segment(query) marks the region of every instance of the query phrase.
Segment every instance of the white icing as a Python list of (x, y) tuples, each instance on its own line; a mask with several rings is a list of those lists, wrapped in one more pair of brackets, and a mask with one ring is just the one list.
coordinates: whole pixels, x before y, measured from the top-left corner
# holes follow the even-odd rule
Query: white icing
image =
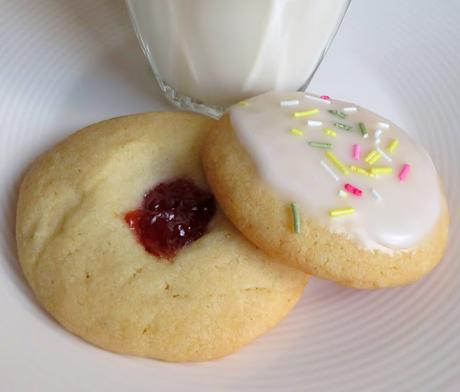
[[(440, 215), (442, 199), (437, 172), (428, 154), (403, 131), (391, 122), (355, 104), (333, 100), (329, 103), (308, 96), (300, 92), (270, 92), (247, 100), (247, 106), (235, 105), (230, 110), (231, 121), (238, 137), (253, 159), (263, 179), (287, 201), (295, 201), (301, 205), (302, 213), (328, 228), (358, 241), (364, 247), (388, 252), (410, 249), (432, 230)], [(368, 169), (372, 167), (393, 167), (393, 173), (380, 175), (374, 178), (351, 172), (346, 176), (328, 160), (323, 149), (308, 146), (309, 141), (332, 143), (332, 151), (346, 166), (353, 165)], [(373, 165), (365, 164), (364, 159), (369, 151), (376, 147), (376, 131), (380, 142), (379, 147), (390, 160), (383, 156)], [(364, 192), (360, 198), (350, 194), (345, 199), (338, 196), (345, 183), (350, 183)], [(352, 215), (331, 218), (328, 213), (331, 209), (353, 207), (356, 212)], [(411, 164), (411, 170), (406, 180), (401, 182), (397, 177), (404, 163)], [(347, 111), (345, 120), (334, 116), (327, 110), (337, 110), (341, 112), (347, 107), (357, 107), (356, 111)], [(361, 161), (353, 160), (351, 147), (355, 144), (361, 144)], [(304, 117), (295, 117), (293, 112), (306, 111), (315, 108), (320, 109), (320, 113)], [(399, 139), (399, 145), (391, 155), (386, 149), (393, 139)], [(364, 139), (357, 125), (361, 122), (365, 124), (370, 137)], [(353, 126), (353, 131), (344, 131), (333, 125), (337, 122)], [(299, 100), (299, 106), (280, 106), (280, 101)], [(336, 132), (336, 137), (329, 136), (323, 131), (327, 126)], [(302, 130), (304, 135), (294, 135), (289, 131), (294, 128)], [(322, 126), (309, 126), (307, 121), (322, 121)], [(336, 182), (332, 175), (326, 171), (328, 166), (340, 180)]]

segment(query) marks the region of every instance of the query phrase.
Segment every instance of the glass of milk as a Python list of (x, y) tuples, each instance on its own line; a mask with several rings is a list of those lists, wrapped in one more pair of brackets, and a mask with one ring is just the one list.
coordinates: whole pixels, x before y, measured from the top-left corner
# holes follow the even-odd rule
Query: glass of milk
[(136, 33), (158, 83), (168, 100), (180, 108), (219, 117), (229, 105), (269, 90), (302, 90), (306, 88), (338, 29), (351, 0), (126, 0)]

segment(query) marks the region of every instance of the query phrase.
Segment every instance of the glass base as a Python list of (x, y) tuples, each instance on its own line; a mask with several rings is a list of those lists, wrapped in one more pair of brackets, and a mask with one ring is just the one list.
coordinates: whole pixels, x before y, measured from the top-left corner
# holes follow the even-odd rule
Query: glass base
[(154, 72), (157, 81), (160, 88), (164, 94), (168, 101), (181, 110), (190, 111), (208, 116), (218, 120), (222, 116), (226, 109), (225, 107), (209, 105), (205, 104), (198, 100), (185, 95), (183, 95), (178, 92), (172, 87), (167, 83), (159, 78)]

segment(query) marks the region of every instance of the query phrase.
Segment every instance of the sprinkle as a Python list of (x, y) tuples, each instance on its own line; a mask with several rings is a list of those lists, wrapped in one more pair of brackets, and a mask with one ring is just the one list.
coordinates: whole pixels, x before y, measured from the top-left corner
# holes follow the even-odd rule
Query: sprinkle
[(337, 181), (339, 181), (339, 178), (328, 164), (322, 160), (321, 159), (320, 163), (323, 168)]
[(371, 176), (371, 174), (365, 169), (357, 166), (353, 166), (353, 165), (349, 167), (352, 172), (360, 174), (366, 176)]
[(378, 154), (378, 151), (374, 149), (370, 151), (365, 158), (365, 162), (368, 163), (369, 163), (372, 158), (377, 154)]
[(381, 143), (381, 139), (380, 138), (376, 138), (375, 142), (374, 143), (376, 146), (380, 144)]
[(299, 104), (299, 100), (283, 100), (285, 101), (280, 101), (279, 105), (283, 107), (290, 106), (295, 106)]
[(369, 134), (366, 127), (364, 123), (360, 122), (361, 123), (358, 123), (359, 128), (363, 137), (364, 138), (368, 138)]
[(336, 135), (337, 135), (335, 131), (329, 128), (325, 128), (324, 131), (325, 134), (332, 137), (336, 137)]
[(381, 154), (376, 149), (372, 149), (368, 154), (365, 159), (365, 162), (372, 165), (373, 164), (377, 162), (381, 157)]
[(298, 136), (302, 136), (303, 135), (303, 131), (299, 129), (295, 128), (292, 128), (290, 131), (290, 133)]
[(315, 108), (311, 109), (305, 111), (302, 111), (294, 112), (294, 117), (301, 117), (310, 116), (319, 113), (319, 109)]
[(376, 153), (372, 158), (369, 158), (371, 159), (367, 162), (371, 165), (372, 165), (378, 161), (381, 157), (381, 155), (377, 150)]
[(336, 217), (340, 216), (353, 214), (355, 211), (355, 209), (351, 207), (345, 207), (347, 208), (342, 208), (331, 210), (329, 211), (329, 215), (332, 217)]
[(345, 165), (334, 155), (332, 151), (327, 151), (325, 154), (330, 161), (345, 175), (349, 175), (349, 171)]
[(382, 198), (380, 194), (373, 188), (370, 188), (370, 191), (375, 200), (378, 201), (382, 200)]
[(342, 123), (337, 122), (333, 124), (335, 125), (334, 126), (338, 128), (343, 130), (350, 131), (352, 130), (352, 126), (347, 125)]
[(357, 110), (357, 108), (355, 107), (347, 107), (343, 108), (343, 111), (346, 112), (356, 112)]
[(392, 158), (387, 154), (379, 147), (377, 145), (376, 149), (381, 155), (383, 158), (389, 162), (392, 162)]
[(291, 209), (293, 217), (293, 231), (298, 234), (299, 234), (301, 230), (301, 222), (299, 208), (297, 204), (298, 203), (291, 203)]
[(347, 198), (348, 196), (347, 192), (343, 191), (345, 190), (340, 189), (338, 192), (339, 197), (343, 198)]
[(387, 148), (387, 150), (391, 153), (393, 153), (398, 146), (399, 144), (399, 140), (397, 139), (393, 139), (389, 144)]
[(308, 141), (309, 146), (317, 148), (327, 149), (331, 149), (332, 148), (332, 144), (331, 143), (327, 143), (321, 142), (310, 141), (309, 143)]
[(246, 101), (242, 101), (238, 102), (238, 106), (239, 105), (244, 107), (249, 106), (249, 103)]
[(378, 123), (379, 127), (386, 129), (387, 129), (391, 126), (387, 123), (383, 122), (380, 122)]
[(348, 116), (346, 114), (337, 110), (328, 110), (329, 113), (333, 115), (342, 119), (344, 119)]
[(354, 195), (359, 197), (362, 196), (363, 191), (360, 189), (348, 183), (347, 182), (344, 186), (344, 189), (348, 192)]
[(313, 120), (308, 120), (308, 125), (311, 126), (321, 126), (323, 123), (321, 121)]
[(322, 96), (319, 98), (315, 96), (308, 95), (304, 95), (305, 97), (310, 99), (313, 100), (324, 103), (328, 104), (332, 103), (330, 101), (330, 97), (326, 96)]
[(377, 138), (375, 139), (380, 138), (381, 134), (382, 134), (382, 130), (381, 129), (377, 129), (374, 134), (374, 137)]
[(374, 175), (381, 174), (390, 174), (393, 172), (393, 168), (391, 167), (376, 167), (370, 169), (371, 174), (376, 174)]
[(354, 144), (353, 146), (352, 155), (354, 160), (360, 160), (361, 158), (361, 146), (358, 144)]
[(405, 181), (411, 169), (411, 167), (408, 163), (404, 164), (398, 176), (400, 181)]

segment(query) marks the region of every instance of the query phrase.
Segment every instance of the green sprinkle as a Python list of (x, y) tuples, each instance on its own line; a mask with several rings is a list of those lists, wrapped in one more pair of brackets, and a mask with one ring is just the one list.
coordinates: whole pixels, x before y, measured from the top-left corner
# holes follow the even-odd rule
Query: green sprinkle
[(369, 134), (364, 123), (360, 122), (358, 125), (363, 137), (366, 138), (370, 135)]
[(328, 110), (329, 113), (342, 119), (344, 119), (348, 116), (346, 114), (337, 110)]
[(297, 234), (299, 234), (301, 230), (301, 225), (299, 208), (297, 204), (298, 203), (291, 203), (291, 207), (293, 218), (293, 231)]
[(321, 142), (310, 141), (309, 143), (308, 141), (309, 146), (317, 148), (327, 149), (331, 149), (332, 148), (332, 144), (331, 143)]
[(335, 125), (334, 126), (340, 129), (348, 131), (352, 131), (352, 126), (347, 125), (342, 123), (337, 122), (333, 124)]

